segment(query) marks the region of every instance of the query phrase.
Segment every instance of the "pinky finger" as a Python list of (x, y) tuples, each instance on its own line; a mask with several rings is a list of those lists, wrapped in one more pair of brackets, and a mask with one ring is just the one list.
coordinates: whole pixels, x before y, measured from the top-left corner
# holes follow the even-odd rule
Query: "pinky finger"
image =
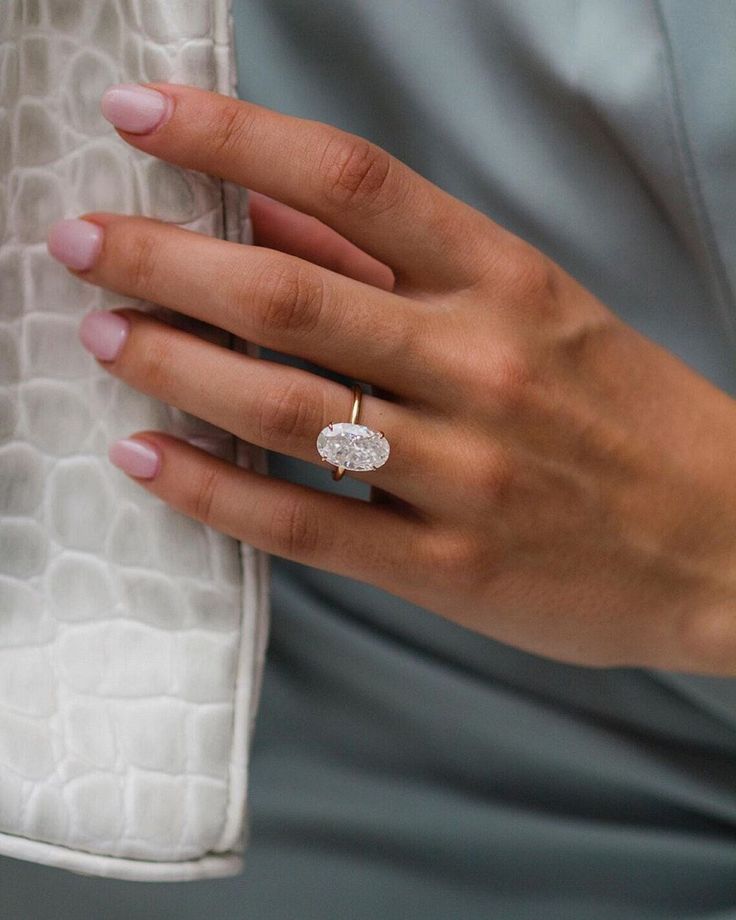
[[(177, 510), (247, 544), (288, 559), (376, 585), (395, 592), (405, 573), (417, 569), (402, 555), (417, 544), (422, 521), (386, 505), (376, 505), (359, 499), (327, 493), (240, 467), (173, 436), (159, 431), (144, 431), (112, 444), (109, 453), (110, 460), (136, 481)], [(152, 477), (147, 466), (149, 459), (156, 462)]]
[(368, 254), (316, 218), (298, 211), (276, 200), (255, 191), (249, 191), (250, 212), (253, 222), (255, 244), (275, 249), (307, 260), (356, 280), (390, 291), (394, 290), (395, 280), (392, 269)]

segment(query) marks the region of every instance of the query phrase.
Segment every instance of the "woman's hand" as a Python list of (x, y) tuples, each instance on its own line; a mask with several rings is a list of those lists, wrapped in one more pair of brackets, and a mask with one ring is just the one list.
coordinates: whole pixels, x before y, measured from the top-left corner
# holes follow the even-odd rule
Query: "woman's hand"
[[(162, 83), (133, 91), (108, 90), (102, 106), (126, 142), (159, 158), (239, 183), (268, 197), (253, 196), (257, 247), (222, 241), (157, 220), (99, 212), (53, 225), (49, 249), (85, 281), (175, 310), (244, 338), (373, 385), (379, 395), (364, 395), (359, 422), (386, 434), (392, 449), (387, 463), (373, 472), (345, 474), (373, 485), (370, 503), (247, 471), (161, 431), (138, 432), (141, 449), (126, 469), (142, 486), (182, 512), (265, 551), (373, 584), (477, 631), (535, 653), (584, 665), (653, 667), (736, 676), (736, 409), (732, 400), (674, 356), (628, 326), (548, 257), (366, 140), (332, 127), (196, 88)], [(137, 310), (121, 309), (85, 316), (81, 333), (106, 370), (136, 388), (260, 446), (325, 466), (315, 449), (316, 436), (328, 422), (347, 420), (353, 400), (346, 386), (300, 369), (231, 352)], [(110, 454), (126, 464), (125, 441)]]

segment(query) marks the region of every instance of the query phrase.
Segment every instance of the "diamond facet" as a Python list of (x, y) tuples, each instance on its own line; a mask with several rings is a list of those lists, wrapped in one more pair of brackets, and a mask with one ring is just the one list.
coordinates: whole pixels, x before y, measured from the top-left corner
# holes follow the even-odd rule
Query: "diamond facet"
[(346, 470), (359, 471), (368, 471), (376, 469), (383, 465), (388, 458), (390, 448), (387, 440), (381, 432), (377, 432), (363, 425), (346, 422), (337, 422), (329, 425), (323, 429), (317, 437), (316, 446), (321, 457), (335, 466), (343, 466)]

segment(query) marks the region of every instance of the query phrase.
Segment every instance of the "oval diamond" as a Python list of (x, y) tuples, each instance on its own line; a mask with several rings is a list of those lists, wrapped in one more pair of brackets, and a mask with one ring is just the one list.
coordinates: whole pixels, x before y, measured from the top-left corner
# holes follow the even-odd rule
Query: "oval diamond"
[(318, 452), (323, 459), (338, 467), (343, 466), (346, 470), (359, 471), (370, 471), (378, 468), (386, 462), (390, 450), (388, 442), (381, 432), (377, 432), (363, 425), (346, 422), (330, 423), (319, 433), (316, 444)]

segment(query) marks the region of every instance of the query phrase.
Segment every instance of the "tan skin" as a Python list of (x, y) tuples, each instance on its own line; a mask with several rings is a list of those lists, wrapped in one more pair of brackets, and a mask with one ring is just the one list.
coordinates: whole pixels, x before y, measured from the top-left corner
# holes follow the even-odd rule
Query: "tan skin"
[[(733, 400), (667, 351), (618, 319), (604, 304), (549, 258), (481, 213), (446, 193), (374, 144), (331, 126), (278, 113), (252, 103), (182, 85), (148, 83), (174, 100), (172, 118), (148, 135), (117, 131), (124, 142), (164, 160), (251, 188), (256, 247), (222, 241), (155, 219), (98, 212), (82, 216), (104, 228), (102, 251), (91, 269), (73, 273), (91, 284), (159, 304), (272, 349), (303, 358), (377, 388), (363, 398), (360, 423), (385, 432), (392, 449), (387, 464), (371, 472), (345, 474), (373, 485), (370, 502), (317, 490), (237, 467), (162, 431), (140, 431), (133, 436), (159, 447), (163, 460), (157, 477), (135, 481), (174, 508), (226, 534), (277, 555), (367, 582), (485, 635), (540, 655), (588, 666), (638, 666), (736, 676), (736, 407)], [(270, 450), (331, 468), (316, 453), (315, 436), (327, 423), (347, 419), (353, 401), (347, 387), (306, 371), (229, 351), (143, 312), (124, 308), (133, 328), (119, 357), (99, 365), (135, 388)]]

